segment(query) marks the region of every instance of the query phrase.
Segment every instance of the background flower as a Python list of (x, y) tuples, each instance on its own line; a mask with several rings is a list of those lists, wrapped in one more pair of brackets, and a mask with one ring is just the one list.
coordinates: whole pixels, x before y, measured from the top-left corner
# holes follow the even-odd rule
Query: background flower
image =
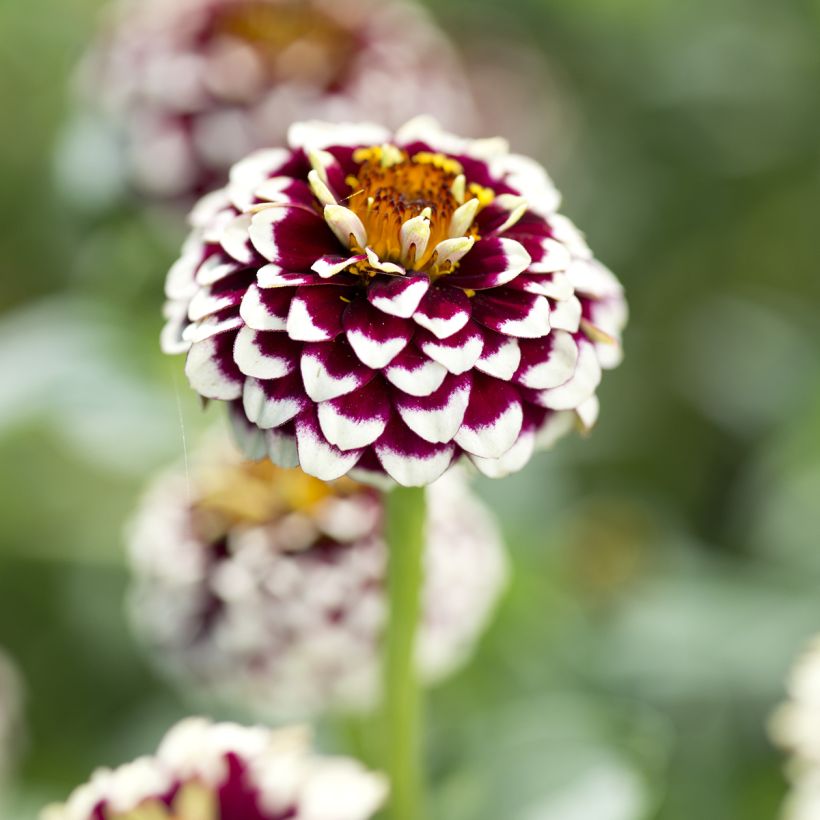
[(328, 481), (345, 474), (385, 476), (403, 485), (424, 485), (436, 479), (463, 453), (485, 474), (496, 477), (521, 469), (538, 443), (549, 444), (576, 424), (588, 430), (598, 417), (596, 391), (603, 369), (621, 362), (620, 333), (627, 315), (619, 281), (594, 257), (571, 221), (556, 212), (560, 197), (542, 168), (529, 158), (509, 153), (505, 140), (467, 140), (443, 131), (432, 121), (420, 117), (393, 134), (376, 125), (295, 124), (290, 130), (290, 148), (257, 152), (233, 167), (228, 186), (203, 198), (191, 214), (193, 229), (179, 260), (167, 275), (163, 349), (170, 353), (187, 352), (186, 373), (193, 388), (205, 398), (229, 401), (240, 440), (251, 457), (267, 456)]
[(171, 728), (153, 757), (144, 757), (114, 770), (100, 768), (86, 785), (78, 787), (63, 805), (50, 807), (41, 814), (43, 820), (146, 820), (246, 820), (251, 817), (266, 820), (297, 816), (306, 820), (366, 820), (378, 810), (386, 794), (386, 784), (380, 776), (368, 772), (353, 759), (320, 757), (309, 751), (309, 735), (301, 729), (270, 730), (260, 727), (248, 728), (229, 723), (213, 723), (192, 717)]
[(252, 150), (281, 142), (292, 121), (315, 116), (337, 119), (369, 117), (395, 125), (421, 110), (434, 111), (453, 125), (471, 122), (470, 94), (449, 44), (419, 5), (402, 0), (115, 0), (94, 49), (87, 55), (79, 81), (82, 113), (64, 140), (61, 163), (64, 185), (99, 195), (103, 177), (120, 175), (142, 192), (155, 197), (175, 197), (201, 193), (223, 183), (229, 166)]
[[(181, 690), (244, 706), (260, 716), (293, 717), (329, 710), (362, 710), (376, 706), (380, 676), (380, 638), (386, 613), (384, 590), (387, 552), (382, 536), (381, 494), (346, 479), (329, 486), (298, 471), (279, 470), (268, 462), (242, 463), (212, 451), (202, 453), (191, 477), (177, 471), (155, 480), (130, 530), (130, 554), (135, 576), (130, 609), (137, 631), (166, 672), (180, 684)], [(496, 527), (487, 510), (469, 492), (460, 474), (451, 474), (428, 489), (430, 507), (418, 659), (424, 680), (431, 683), (451, 673), (470, 654), (504, 583), (505, 560)]]

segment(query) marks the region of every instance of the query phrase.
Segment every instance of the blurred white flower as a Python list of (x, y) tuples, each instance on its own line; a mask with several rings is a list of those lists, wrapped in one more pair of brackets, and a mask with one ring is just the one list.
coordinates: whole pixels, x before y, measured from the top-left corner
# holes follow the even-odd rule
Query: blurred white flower
[(790, 754), (786, 772), (793, 786), (784, 806), (783, 817), (787, 820), (816, 820), (820, 815), (820, 635), (814, 639), (795, 665), (788, 681), (788, 698), (774, 713), (770, 722), (770, 733), (774, 741)]
[[(162, 666), (185, 690), (245, 705), (259, 715), (285, 717), (308, 715), (324, 710), (358, 711), (374, 707), (378, 701), (380, 637), (387, 611), (384, 590), (387, 549), (382, 537), (382, 500), (377, 490), (344, 479), (328, 485), (297, 470), (282, 470), (267, 462), (242, 462), (212, 452), (203, 455), (190, 476), (180, 471), (163, 476), (152, 485), (130, 530), (130, 553), (135, 579), (130, 608), (136, 629)], [(465, 660), (486, 623), (505, 580), (505, 559), (495, 524), (487, 510), (469, 493), (459, 470), (429, 487), (428, 535), (422, 618), (417, 651), (421, 673), (428, 683), (444, 677)]]
[[(291, 121), (315, 117), (339, 120), (363, 117), (394, 125), (421, 111), (433, 112), (449, 124), (469, 127), (474, 113), (469, 90), (450, 45), (420, 6), (399, 0), (118, 0), (110, 6), (108, 21), (80, 71), (80, 93), (85, 109), (64, 137), (60, 164), (63, 183), (88, 190), (89, 200), (99, 199), (101, 187), (114, 193), (123, 176), (144, 194), (160, 198), (200, 194), (224, 182), (230, 165), (252, 150), (280, 143)], [(105, 141), (122, 157), (119, 175), (109, 160), (111, 150), (101, 150), (103, 186), (94, 156), (81, 148), (84, 143), (98, 147)], [(88, 132), (95, 113), (104, 115), (94, 135)]]
[(298, 728), (273, 731), (260, 727), (248, 728), (229, 723), (215, 724), (200, 718), (187, 718), (169, 731), (154, 756), (146, 756), (113, 770), (104, 768), (95, 772), (89, 782), (75, 789), (65, 804), (46, 807), (40, 820), (191, 820), (279, 820), (297, 817), (302, 820), (367, 820), (379, 809), (386, 795), (386, 781), (379, 775), (370, 773), (354, 759), (322, 757), (311, 752), (308, 732)]

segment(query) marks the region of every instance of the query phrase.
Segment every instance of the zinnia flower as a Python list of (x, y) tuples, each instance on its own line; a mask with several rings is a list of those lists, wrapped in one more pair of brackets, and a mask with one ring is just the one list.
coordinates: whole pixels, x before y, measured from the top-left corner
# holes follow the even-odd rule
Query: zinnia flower
[[(120, 144), (125, 176), (146, 194), (163, 197), (200, 194), (224, 183), (228, 167), (252, 150), (281, 142), (291, 121), (318, 116), (334, 120), (373, 117), (394, 126), (421, 110), (429, 110), (455, 123), (471, 117), (471, 97), (450, 46), (420, 6), (403, 0), (117, 0), (95, 49), (89, 54), (80, 75), (80, 89), (88, 113), (78, 119), (70, 143), (90, 139), (96, 147), (101, 130), (113, 132)], [(82, 128), (94, 110), (107, 128)]]
[(113, 770), (99, 769), (88, 783), (76, 789), (65, 804), (44, 809), (40, 820), (283, 820), (288, 817), (303, 820), (364, 820), (373, 816), (384, 800), (386, 789), (384, 778), (367, 771), (353, 759), (320, 757), (310, 751), (308, 734), (300, 729), (269, 730), (261, 727), (248, 728), (228, 723), (215, 724), (193, 717), (176, 725), (164, 738), (155, 756), (142, 758)]
[[(260, 717), (305, 717), (324, 710), (357, 711), (377, 706), (380, 683), (380, 641), (386, 617), (385, 577), (388, 551), (382, 535), (382, 497), (377, 491), (344, 478), (329, 485), (299, 471), (276, 468), (269, 461), (241, 463), (211, 454), (193, 469), (190, 480), (182, 470), (164, 475), (152, 485), (130, 531), (130, 558), (136, 578), (130, 607), (134, 624), (162, 668), (185, 691), (243, 704)], [(465, 661), (489, 616), (505, 580), (505, 561), (496, 528), (486, 509), (468, 491), (457, 470), (428, 489), (430, 507), (417, 658), (422, 677), (428, 682), (439, 680)]]
[(496, 477), (520, 469), (529, 459), (537, 441), (548, 442), (577, 422), (588, 428), (598, 415), (596, 392), (602, 368), (617, 365), (626, 308), (620, 284), (592, 255), (578, 231), (556, 209), (560, 200), (545, 171), (531, 159), (509, 153), (503, 140), (471, 140), (454, 137), (423, 117), (392, 134), (378, 125), (295, 124), (289, 133), (290, 148), (259, 151), (233, 167), (228, 187), (204, 197), (191, 214), (193, 229), (181, 257), (168, 274), (164, 350), (187, 353), (186, 371), (190, 384), (203, 398), (230, 401), (233, 419), (248, 453), (331, 480), (347, 474), (388, 477), (403, 485), (428, 485), (464, 454), (485, 474)]

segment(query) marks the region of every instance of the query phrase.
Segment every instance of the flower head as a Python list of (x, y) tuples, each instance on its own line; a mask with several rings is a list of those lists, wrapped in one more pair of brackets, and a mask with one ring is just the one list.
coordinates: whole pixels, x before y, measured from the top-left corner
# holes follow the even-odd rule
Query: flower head
[(556, 212), (559, 198), (544, 170), (532, 160), (509, 153), (503, 140), (466, 140), (442, 131), (428, 119), (417, 119), (392, 134), (378, 126), (299, 123), (290, 130), (290, 148), (258, 152), (234, 167), (227, 187), (203, 198), (191, 214), (193, 229), (181, 258), (168, 274), (164, 350), (187, 353), (186, 372), (191, 385), (202, 397), (230, 402), (235, 427), (250, 457), (264, 457), (330, 481), (345, 474), (387, 477), (405, 486), (429, 484), (464, 454), (485, 474), (496, 477), (522, 468), (538, 441), (549, 442), (578, 421), (587, 428), (595, 421), (601, 368), (617, 365), (626, 310), (620, 283), (596, 260), (571, 222)]
[[(135, 578), (130, 611), (138, 632), (160, 664), (183, 690), (246, 705), (259, 717), (302, 717), (326, 710), (362, 710), (376, 706), (380, 676), (379, 644), (386, 615), (385, 580), (387, 549), (382, 536), (382, 499), (378, 492), (345, 478), (329, 485), (299, 471), (278, 469), (269, 462), (241, 462), (212, 454), (192, 471), (190, 487), (183, 471), (163, 475), (150, 489), (131, 529), (130, 552)], [(505, 560), (493, 520), (455, 472), (431, 487), (422, 614), (417, 651), (420, 671), (428, 683), (440, 679), (465, 660), (486, 621), (505, 580)]]
[(448, 43), (419, 6), (400, 0), (116, 0), (108, 24), (81, 71), (81, 91), (92, 109), (99, 109), (124, 148), (125, 173), (142, 192), (160, 197), (198, 194), (224, 183), (228, 167), (250, 151), (283, 140), (289, 123), (313, 115), (333, 119), (376, 117), (395, 126), (418, 110), (429, 110), (457, 121), (471, 118), (470, 95)]
[(41, 820), (252, 820), (281, 820), (298, 817), (302, 820), (365, 820), (375, 814), (387, 793), (384, 778), (368, 772), (354, 759), (318, 757), (309, 749), (309, 736), (301, 729), (270, 730), (260, 727), (248, 728), (228, 723), (214, 724), (200, 718), (186, 719), (170, 730), (154, 756), (142, 758), (113, 770), (99, 769), (88, 783), (76, 789), (64, 805), (48, 807), (41, 815)]

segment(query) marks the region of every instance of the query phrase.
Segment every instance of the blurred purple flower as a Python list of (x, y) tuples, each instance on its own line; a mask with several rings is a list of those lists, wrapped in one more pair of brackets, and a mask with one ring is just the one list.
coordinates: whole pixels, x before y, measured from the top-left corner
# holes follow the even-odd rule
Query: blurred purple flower
[[(123, 175), (143, 193), (157, 197), (189, 197), (224, 184), (228, 167), (252, 150), (281, 142), (291, 121), (312, 117), (332, 119), (375, 118), (394, 126), (421, 110), (431, 111), (453, 125), (471, 121), (473, 111), (469, 89), (449, 44), (419, 5), (400, 0), (116, 0), (94, 49), (87, 56), (78, 79), (85, 112), (65, 142), (72, 159), (82, 154), (80, 142), (100, 156), (108, 132), (108, 142), (118, 143)], [(99, 113), (97, 129), (89, 129), (88, 111)], [(71, 173), (72, 184), (81, 185), (80, 174)]]
[(186, 372), (192, 387), (204, 398), (229, 401), (235, 426), (250, 458), (268, 457), (281, 466), (296, 466), (327, 481), (348, 473), (417, 486), (432, 482), (463, 454), (488, 476), (501, 476), (524, 467), (538, 442), (549, 443), (578, 421), (589, 428), (598, 416), (596, 392), (602, 368), (617, 366), (626, 308), (620, 283), (593, 255), (570, 221), (556, 212), (560, 197), (540, 164), (508, 152), (505, 140), (466, 140), (443, 131), (431, 120), (419, 117), (392, 134), (376, 124), (297, 123), (290, 129), (290, 147), (257, 152), (233, 167), (228, 186), (203, 198), (191, 213), (193, 231), (167, 279), (163, 350), (187, 355)]
[[(329, 485), (296, 470), (283, 471), (267, 461), (242, 463), (218, 450), (203, 452), (188, 477), (182, 470), (162, 476), (152, 485), (130, 530), (129, 545), (135, 580), (130, 607), (135, 628), (165, 671), (187, 692), (245, 705), (258, 717), (301, 718), (326, 710), (357, 711), (375, 708), (379, 696), (381, 636), (386, 616), (385, 583), (387, 548), (382, 535), (383, 500), (377, 491), (344, 478)], [(470, 494), (458, 470), (430, 487), (425, 570), (417, 653), (421, 677), (428, 683), (441, 679), (465, 661), (484, 626), (505, 582), (505, 558), (495, 523), (483, 505)]]
[(99, 769), (88, 783), (76, 789), (65, 804), (44, 809), (40, 820), (226, 820), (279, 820), (298, 817), (303, 820), (364, 820), (373, 816), (384, 800), (386, 787), (383, 777), (370, 773), (352, 759), (319, 757), (310, 751), (308, 734), (299, 728), (273, 731), (260, 727), (248, 728), (228, 723), (213, 724), (203, 719), (189, 718), (171, 728), (154, 756), (147, 756), (113, 770)]

